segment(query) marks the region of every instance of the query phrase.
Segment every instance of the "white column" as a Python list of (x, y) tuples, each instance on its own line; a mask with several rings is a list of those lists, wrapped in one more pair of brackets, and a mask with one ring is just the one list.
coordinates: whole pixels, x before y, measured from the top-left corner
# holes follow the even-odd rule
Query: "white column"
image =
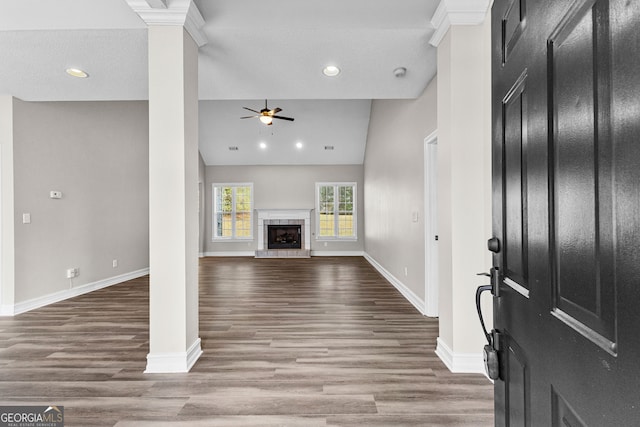
[(0, 95), (0, 243), (0, 315), (13, 315), (15, 311), (15, 270), (14, 227), (14, 196), (13, 153), (14, 140), (13, 131), (13, 97), (8, 95)]
[[(487, 13), (489, 1), (443, 0), (432, 21), (437, 30), (431, 42), (438, 48), (438, 207), (439, 263), (439, 315), (440, 329), (436, 352), (452, 372), (483, 372), (482, 348), (486, 343), (479, 324), (475, 306), (475, 288), (487, 281), (475, 274), (489, 270), (491, 259), (486, 248), (486, 241), (491, 235), (491, 174), (490, 153), (491, 145), (490, 112), (490, 19)], [(484, 313), (490, 318), (491, 310)]]
[(206, 38), (200, 29), (205, 22), (192, 0), (180, 0), (152, 2), (127, 0), (131, 8), (148, 24), (149, 62), (149, 140), (150, 280), (150, 349), (147, 359), (146, 373), (173, 372), (187, 372), (202, 354), (198, 325), (198, 86), (198, 47), (206, 43)]
[(197, 46), (182, 26), (149, 26), (149, 133), (150, 261), (150, 349), (146, 372), (187, 372), (201, 354), (198, 326), (198, 283), (197, 279), (198, 257), (197, 170), (198, 166), (197, 115), (198, 109), (197, 86)]

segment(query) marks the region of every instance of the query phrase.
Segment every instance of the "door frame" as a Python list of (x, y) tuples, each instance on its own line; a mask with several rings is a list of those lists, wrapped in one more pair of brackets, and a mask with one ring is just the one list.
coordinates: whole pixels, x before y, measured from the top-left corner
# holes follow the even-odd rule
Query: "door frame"
[(438, 317), (439, 313), (439, 293), (438, 270), (438, 247), (436, 238), (437, 234), (437, 129), (424, 139), (424, 188), (425, 194), (424, 201), (425, 225), (425, 315), (431, 317)]

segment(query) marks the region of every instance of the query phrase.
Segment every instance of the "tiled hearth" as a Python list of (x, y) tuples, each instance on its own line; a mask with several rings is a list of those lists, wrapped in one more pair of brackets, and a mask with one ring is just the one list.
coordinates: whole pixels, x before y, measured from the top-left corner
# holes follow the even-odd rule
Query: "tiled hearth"
[[(257, 233), (258, 239), (258, 248), (256, 251), (256, 258), (310, 258), (311, 229), (310, 225), (311, 213), (312, 209), (257, 209), (258, 225)], [(268, 249), (267, 236), (268, 225), (301, 225), (302, 249)]]

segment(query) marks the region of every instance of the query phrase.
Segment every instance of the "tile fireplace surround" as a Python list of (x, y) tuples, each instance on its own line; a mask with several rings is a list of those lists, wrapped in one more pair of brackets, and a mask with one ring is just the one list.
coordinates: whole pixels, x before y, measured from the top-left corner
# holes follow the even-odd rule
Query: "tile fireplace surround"
[[(258, 244), (255, 256), (257, 258), (310, 258), (311, 228), (311, 215), (312, 209), (257, 209), (258, 224), (257, 227)], [(268, 249), (267, 244), (267, 233), (268, 225), (302, 225), (302, 249)]]

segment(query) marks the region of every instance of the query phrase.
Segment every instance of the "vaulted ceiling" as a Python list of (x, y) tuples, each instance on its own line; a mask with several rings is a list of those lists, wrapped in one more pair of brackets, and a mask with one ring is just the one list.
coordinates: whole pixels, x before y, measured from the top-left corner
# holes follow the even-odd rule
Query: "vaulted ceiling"
[[(362, 164), (372, 99), (414, 98), (420, 95), (436, 72), (436, 51), (429, 43), (434, 31), (430, 22), (440, 0), (327, 0), (320, 2), (293, 0), (194, 0), (205, 22), (201, 29), (207, 42), (199, 49), (200, 150), (207, 164)], [(146, 100), (148, 95), (147, 38), (146, 25), (129, 5), (133, 0), (4, 0), (0, 5), (0, 92), (28, 101)], [(295, 122), (279, 121), (268, 127), (253, 119), (239, 120), (250, 113), (243, 106), (258, 110), (264, 107), (264, 99), (269, 99), (269, 108), (282, 107), (281, 115), (295, 117)], [(69, 77), (64, 70), (74, 66), (88, 72), (90, 78), (80, 79)], [(342, 71), (337, 77), (327, 77), (321, 71), (328, 64), (337, 65)], [(406, 75), (397, 77), (393, 71), (401, 67), (406, 68)], [(165, 0), (168, 8), (186, 0)]]

